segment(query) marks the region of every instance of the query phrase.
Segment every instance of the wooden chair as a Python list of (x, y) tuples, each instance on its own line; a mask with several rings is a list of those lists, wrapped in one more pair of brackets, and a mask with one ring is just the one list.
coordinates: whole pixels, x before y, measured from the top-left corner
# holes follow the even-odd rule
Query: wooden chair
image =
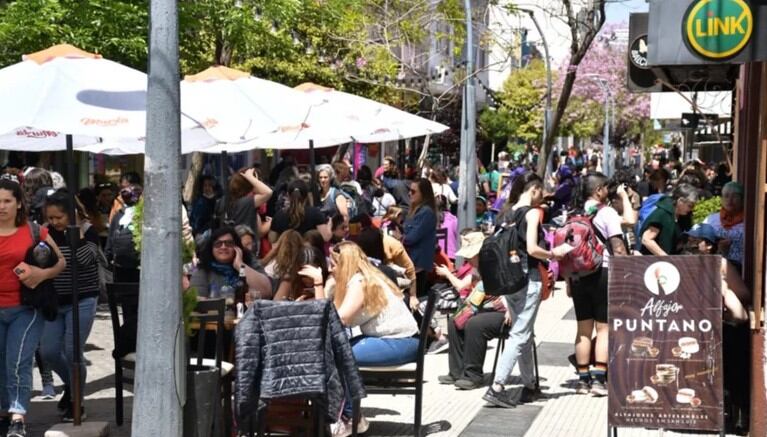
[[(420, 328), (418, 351), (416, 359), (412, 362), (396, 366), (376, 367), (363, 367), (359, 369), (368, 394), (410, 394), (415, 395), (414, 426), (414, 434), (419, 437), (421, 428), (422, 414), (422, 403), (424, 360), (430, 323), (434, 313), (437, 300), (439, 296), (437, 291), (431, 289), (429, 293)], [(361, 414), (359, 401), (355, 401), (353, 407), (353, 418), (352, 435), (356, 437), (359, 419)]]
[[(132, 324), (137, 319), (139, 296), (139, 283), (113, 283), (107, 285), (108, 303), (111, 315), (114, 343), (115, 347), (112, 353), (115, 362), (116, 416), (116, 425), (123, 426), (123, 408), (124, 400), (123, 391), (124, 385), (134, 385), (133, 374), (135, 370), (136, 356), (135, 352), (124, 354), (119, 349), (119, 345), (124, 344), (124, 337), (127, 329), (133, 329)], [(130, 371), (130, 376), (124, 376), (124, 370)]]
[[(191, 315), (190, 322), (194, 325), (198, 326), (196, 350), (189, 360), (189, 364), (196, 366), (214, 367), (220, 369), (218, 384), (220, 396), (223, 400), (223, 412), (220, 403), (216, 404), (215, 417), (220, 417), (217, 435), (231, 436), (232, 420), (232, 407), (231, 402), (234, 364), (224, 360), (225, 348), (225, 317), (226, 305), (224, 299), (211, 299), (199, 301)], [(215, 343), (213, 348), (214, 353), (211, 359), (208, 347), (208, 332), (215, 333), (214, 337)]]

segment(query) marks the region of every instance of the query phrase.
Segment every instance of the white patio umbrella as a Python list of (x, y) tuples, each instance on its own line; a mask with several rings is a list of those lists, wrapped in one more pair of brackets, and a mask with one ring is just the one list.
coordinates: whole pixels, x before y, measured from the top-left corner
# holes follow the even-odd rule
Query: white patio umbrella
[[(64, 134), (72, 135), (74, 148), (90, 146), (87, 151), (100, 152), (98, 144), (103, 144), (106, 149), (120, 147), (143, 154), (143, 140), (146, 130), (146, 97), (147, 77), (144, 73), (103, 58), (99, 55), (86, 52), (70, 45), (63, 44), (24, 56), (23, 61), (0, 70), (0, 115), (0, 148), (8, 150), (37, 151), (65, 150)], [(201, 129), (199, 124), (182, 114), (182, 150), (186, 153), (215, 144), (216, 140)], [(56, 138), (62, 139), (56, 148)]]
[[(82, 146), (99, 144), (104, 137), (110, 142), (135, 146), (143, 143), (142, 139), (146, 134), (146, 99), (147, 77), (144, 73), (105, 59), (97, 54), (89, 53), (69, 45), (57, 45), (45, 50), (24, 56), (22, 62), (0, 70), (0, 148), (30, 151), (53, 150), (68, 150), (68, 183), (75, 183), (74, 154), (75, 139)], [(74, 259), (79, 242), (79, 230), (73, 209), (70, 213), (70, 225), (67, 230), (72, 256), (68, 261), (72, 274), (72, 317), (74, 327), (79, 325), (79, 293), (77, 285), (77, 264)], [(74, 361), (71, 385), (75, 425), (80, 425), (80, 353), (79, 330), (72, 331)], [(207, 136), (209, 141), (201, 140), (202, 145), (208, 146), (215, 141), (202, 130), (191, 131), (199, 124), (182, 116), (182, 129)], [(71, 192), (73, 205), (75, 192), (74, 188)], [(56, 140), (60, 140), (56, 149)]]
[(205, 126), (208, 132), (222, 143), (235, 144), (258, 137), (275, 133), (287, 127), (301, 126), (310, 110), (310, 103), (304, 94), (282, 84), (254, 77), (248, 73), (222, 66), (213, 66), (197, 74), (187, 75), (181, 83), (181, 102), (187, 109), (186, 114)]
[(307, 98), (310, 106), (306, 116), (300, 124), (281, 125), (277, 132), (261, 136), (235, 144), (220, 144), (204, 151), (212, 153), (223, 151), (235, 152), (246, 151), (258, 148), (287, 149), (305, 149), (312, 142), (314, 147), (328, 147), (351, 142), (368, 143), (392, 141), (440, 133), (448, 129), (447, 126), (375, 101), (311, 83), (305, 83), (294, 88)]

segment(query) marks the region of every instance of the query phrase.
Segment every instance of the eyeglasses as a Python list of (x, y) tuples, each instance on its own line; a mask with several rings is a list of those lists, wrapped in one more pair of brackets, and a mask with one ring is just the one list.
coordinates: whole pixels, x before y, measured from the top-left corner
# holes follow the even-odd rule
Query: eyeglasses
[(222, 247), (230, 248), (234, 248), (236, 243), (232, 240), (218, 240), (213, 243), (213, 247), (217, 249), (224, 248)]

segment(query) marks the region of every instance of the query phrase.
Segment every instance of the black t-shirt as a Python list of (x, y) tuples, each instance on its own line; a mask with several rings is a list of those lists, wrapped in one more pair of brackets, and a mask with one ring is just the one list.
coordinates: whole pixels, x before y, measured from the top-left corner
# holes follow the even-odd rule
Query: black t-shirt
[(298, 227), (291, 227), (287, 209), (276, 213), (272, 221), (271, 230), (279, 234), (289, 229), (293, 229), (297, 231), (302, 235), (306, 232), (310, 230), (316, 229), (316, 227), (328, 223), (325, 216), (317, 207), (306, 207), (304, 218)]
[[(532, 209), (528, 207), (521, 207), (515, 210), (508, 209), (498, 216), (496, 220), (496, 225), (499, 225), (516, 221), (518, 225), (518, 234), (521, 240), (520, 247), (523, 251), (524, 255), (527, 259), (528, 273), (531, 280), (539, 281), (542, 279), (538, 270), (538, 266), (542, 261), (537, 258), (530, 256), (526, 246), (527, 225), (526, 214)], [(538, 227), (538, 245), (542, 247), (545, 242), (545, 236), (540, 225)]]

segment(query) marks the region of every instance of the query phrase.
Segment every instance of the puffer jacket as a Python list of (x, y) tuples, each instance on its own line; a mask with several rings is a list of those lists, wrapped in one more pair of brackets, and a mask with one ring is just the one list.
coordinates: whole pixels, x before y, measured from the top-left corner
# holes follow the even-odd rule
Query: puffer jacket
[(236, 409), (239, 421), (243, 422), (266, 405), (266, 400), (295, 395), (317, 395), (324, 400), (325, 413), (329, 422), (335, 422), (345, 399), (344, 384), (349, 388), (351, 399), (356, 400), (365, 397), (364, 385), (358, 371), (349, 341), (336, 311), (331, 302), (323, 299), (304, 302), (277, 302), (261, 300), (249, 308), (237, 326), (235, 332), (237, 372), (235, 383)]

